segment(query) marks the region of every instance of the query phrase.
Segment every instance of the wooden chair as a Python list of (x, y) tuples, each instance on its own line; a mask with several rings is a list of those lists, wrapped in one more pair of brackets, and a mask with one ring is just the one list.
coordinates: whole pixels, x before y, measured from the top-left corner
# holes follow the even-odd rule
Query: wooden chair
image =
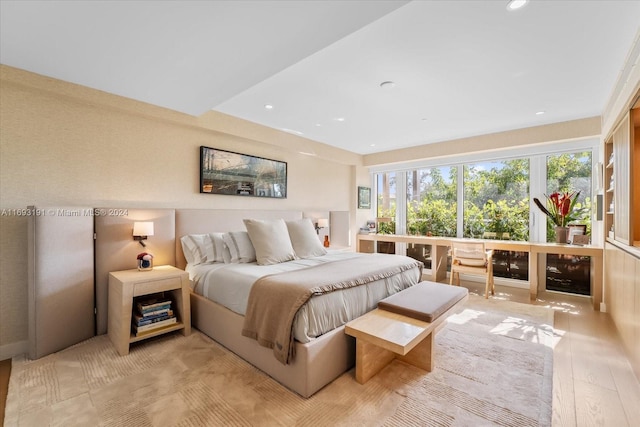
[(460, 273), (482, 275), (486, 277), (485, 298), (488, 298), (490, 289), (493, 296), (495, 292), (492, 261), (493, 250), (485, 250), (485, 244), (482, 242), (452, 242), (452, 260), (450, 278), (450, 285), (454, 285), (454, 277), (457, 277), (457, 285), (460, 286)]

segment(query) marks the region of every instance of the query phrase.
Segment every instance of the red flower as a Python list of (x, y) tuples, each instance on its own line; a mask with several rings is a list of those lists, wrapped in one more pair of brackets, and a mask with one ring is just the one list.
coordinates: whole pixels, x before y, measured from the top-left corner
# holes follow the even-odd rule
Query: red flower
[(546, 197), (547, 199), (547, 208), (542, 204), (539, 199), (535, 198), (533, 199), (535, 204), (552, 220), (555, 225), (564, 227), (573, 219), (571, 215), (579, 196), (580, 192), (564, 193), (555, 192)]

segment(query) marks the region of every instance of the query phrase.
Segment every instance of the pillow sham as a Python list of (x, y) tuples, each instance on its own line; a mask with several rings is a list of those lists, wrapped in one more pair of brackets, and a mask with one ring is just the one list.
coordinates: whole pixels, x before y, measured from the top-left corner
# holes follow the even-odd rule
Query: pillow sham
[(255, 250), (257, 263), (260, 265), (269, 265), (294, 260), (296, 255), (292, 246), (287, 227), (283, 219), (269, 220), (245, 219), (244, 223), (247, 229), (247, 232)]
[(207, 254), (207, 260), (209, 261), (225, 263), (229, 263), (231, 258), (229, 250), (224, 241), (224, 233), (219, 232), (217, 233), (209, 233), (208, 235), (211, 240), (212, 244), (207, 247), (211, 250)]
[(307, 258), (326, 255), (328, 253), (321, 243), (316, 232), (312, 222), (309, 218), (304, 218), (304, 219), (292, 221), (287, 221), (286, 224), (291, 242), (293, 248), (297, 257), (302, 258)]
[(200, 264), (207, 261), (207, 252), (212, 250), (209, 246), (213, 246), (213, 242), (209, 236), (205, 234), (194, 234), (181, 237), (181, 244), (185, 258), (188, 264), (195, 265)]
[(223, 238), (224, 242), (228, 249), (230, 254), (230, 263), (248, 263), (256, 261), (256, 253), (248, 234), (246, 231), (239, 231), (237, 232), (230, 232), (224, 233)]

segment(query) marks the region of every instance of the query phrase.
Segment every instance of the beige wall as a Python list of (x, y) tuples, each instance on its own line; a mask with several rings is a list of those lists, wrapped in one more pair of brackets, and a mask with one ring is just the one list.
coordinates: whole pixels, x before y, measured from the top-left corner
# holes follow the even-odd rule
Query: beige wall
[[(295, 136), (212, 112), (197, 118), (7, 67), (0, 66), (0, 207), (3, 211), (0, 222), (0, 357), (23, 352), (27, 335), (27, 220), (12, 211), (33, 204), (41, 206), (97, 206), (142, 207), (289, 209), (308, 211), (351, 210), (355, 221), (355, 182), (361, 175), (360, 156)], [(288, 162), (288, 196), (285, 200), (199, 194), (199, 145), (231, 150)], [(316, 151), (317, 156), (301, 155), (299, 151)]]

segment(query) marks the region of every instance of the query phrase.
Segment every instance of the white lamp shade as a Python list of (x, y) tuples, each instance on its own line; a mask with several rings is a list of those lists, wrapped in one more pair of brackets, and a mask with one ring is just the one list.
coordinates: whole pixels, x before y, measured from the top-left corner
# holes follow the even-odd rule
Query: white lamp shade
[(329, 226), (329, 222), (328, 219), (324, 218), (320, 218), (322, 219), (318, 219), (318, 228), (325, 228)]
[(154, 223), (152, 222), (134, 222), (133, 232), (133, 236), (153, 236), (154, 234)]

